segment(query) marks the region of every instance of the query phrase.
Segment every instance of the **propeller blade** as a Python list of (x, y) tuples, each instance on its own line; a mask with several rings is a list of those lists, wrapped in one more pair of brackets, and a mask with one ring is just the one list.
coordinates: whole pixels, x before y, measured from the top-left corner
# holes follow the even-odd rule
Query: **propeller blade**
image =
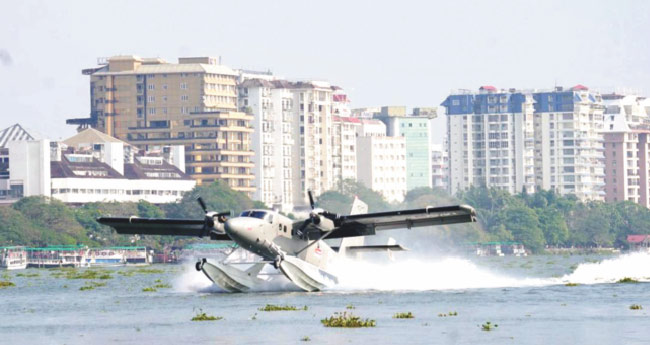
[(312, 211), (315, 207), (315, 203), (313, 198), (312, 191), (310, 190), (308, 190), (308, 195), (310, 204)]
[(206, 213), (208, 212), (207, 209), (206, 205), (202, 198), (203, 197), (198, 197), (197, 200), (201, 207), (205, 214)]

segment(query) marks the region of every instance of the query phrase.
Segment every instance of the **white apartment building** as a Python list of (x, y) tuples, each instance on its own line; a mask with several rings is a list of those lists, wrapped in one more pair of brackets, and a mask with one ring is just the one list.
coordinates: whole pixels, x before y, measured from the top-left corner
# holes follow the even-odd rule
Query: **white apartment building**
[(439, 189), (447, 190), (448, 184), (448, 155), (446, 150), (443, 144), (432, 144), (431, 147), (432, 175), (432, 186)]
[(553, 190), (562, 195), (574, 195), (579, 199), (585, 201), (589, 200), (604, 201), (604, 169), (605, 165), (603, 150), (603, 108), (601, 95), (591, 92), (581, 84), (565, 91), (560, 86), (551, 92), (534, 92), (535, 104), (535, 171), (536, 185), (545, 190)]
[(359, 120), (361, 121), (361, 126), (357, 126), (357, 136), (361, 137), (372, 136), (386, 136), (387, 130), (386, 125), (382, 121), (374, 119), (367, 119), (363, 118)]
[(311, 81), (309, 82), (293, 82), (289, 84), (293, 94), (294, 113), (293, 124), (293, 136), (297, 146), (292, 153), (293, 167), (294, 205), (308, 205), (306, 191), (311, 190), (317, 196), (331, 189), (335, 184), (333, 153), (331, 142), (332, 130), (332, 87), (328, 82)]
[(447, 109), (447, 124), (449, 163), (449, 180), (451, 193), (456, 193), (472, 185), (498, 188), (513, 193), (519, 193), (524, 189), (531, 194), (536, 188), (551, 189), (563, 195), (572, 194), (583, 200), (603, 200), (603, 173), (602, 136), (603, 112), (600, 96), (589, 91), (586, 87), (579, 85), (566, 91), (560, 88), (550, 91), (539, 91), (499, 90), (491, 86), (481, 87), (478, 92), (462, 91), (451, 95), (442, 103)]
[(359, 136), (357, 139), (357, 179), (367, 187), (381, 194), (390, 202), (399, 202), (403, 201), (407, 191), (406, 184), (406, 141), (404, 137), (375, 136)]
[(447, 128), (449, 163), (449, 189), (452, 195), (473, 185), (498, 188), (513, 193), (518, 193), (525, 187), (528, 192), (534, 192), (533, 98), (518, 92), (500, 91), (490, 86), (484, 86), (476, 93), (462, 91), (449, 96), (442, 104), (447, 108)]
[(268, 207), (288, 212), (293, 209), (293, 169), (292, 152), (295, 142), (293, 135), (293, 94), (288, 87), (288, 83), (281, 81), (271, 81), (263, 79), (248, 79), (239, 83), (239, 100), (240, 110), (254, 116), (253, 125), (255, 129), (252, 136), (252, 145), (255, 156), (254, 172), (256, 189), (253, 195), (253, 199), (264, 202)]
[(335, 179), (335, 184), (341, 181), (348, 179), (357, 180), (357, 148), (356, 137), (358, 129), (361, 127), (361, 121), (357, 118), (333, 116), (332, 127), (332, 137), (331, 135), (333, 158), (333, 175)]

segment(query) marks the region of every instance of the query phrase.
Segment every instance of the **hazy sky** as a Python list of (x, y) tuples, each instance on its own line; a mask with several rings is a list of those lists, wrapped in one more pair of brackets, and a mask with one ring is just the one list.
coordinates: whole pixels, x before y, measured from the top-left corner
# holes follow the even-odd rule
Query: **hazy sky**
[(144, 57), (161, 57), (174, 62), (178, 56), (221, 55), (223, 63), (233, 68), (266, 69), (290, 79), (325, 79), (348, 90), (354, 107), (381, 105), (438, 106), (451, 89), (463, 88), (474, 89), (486, 84), (507, 88), (549, 88), (555, 85), (571, 86), (580, 83), (593, 88), (610, 89), (621, 86), (650, 93), (650, 1), (544, 1), (534, 5), (532, 1), (449, 1), (440, 5), (430, 1), (173, 1), (16, 1), (4, 1), (0, 8), (0, 129), (18, 122), (53, 139), (68, 137), (76, 128), (64, 124), (66, 118), (89, 116), (89, 78), (80, 74), (82, 69), (96, 66), (96, 58), (122, 54), (134, 54)]

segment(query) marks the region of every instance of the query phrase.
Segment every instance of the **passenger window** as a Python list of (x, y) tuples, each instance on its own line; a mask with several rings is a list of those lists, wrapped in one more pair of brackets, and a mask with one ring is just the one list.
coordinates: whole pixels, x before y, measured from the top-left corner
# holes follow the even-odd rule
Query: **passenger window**
[(282, 224), (279, 224), (279, 230), (281, 233), (282, 229)]
[(288, 226), (284, 225), (284, 232), (287, 233), (287, 227)]

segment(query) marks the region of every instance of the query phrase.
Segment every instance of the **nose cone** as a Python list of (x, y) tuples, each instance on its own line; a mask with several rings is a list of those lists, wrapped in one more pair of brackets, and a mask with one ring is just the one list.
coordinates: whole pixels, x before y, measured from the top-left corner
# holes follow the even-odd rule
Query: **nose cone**
[(242, 217), (232, 218), (226, 221), (224, 228), (227, 234), (236, 242), (241, 245), (244, 244), (248, 244), (256, 241), (258, 233), (256, 228), (259, 226), (260, 220), (252, 218)]

